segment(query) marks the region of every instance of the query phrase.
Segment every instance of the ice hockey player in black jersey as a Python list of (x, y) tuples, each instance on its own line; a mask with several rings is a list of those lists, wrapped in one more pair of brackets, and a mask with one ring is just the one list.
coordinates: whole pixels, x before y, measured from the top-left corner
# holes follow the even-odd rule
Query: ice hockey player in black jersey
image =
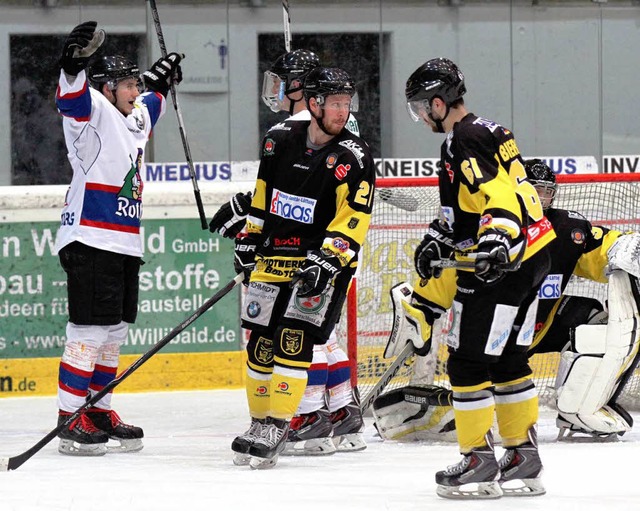
[[(434, 317), (453, 306), (454, 322), (448, 337), (449, 355), (447, 370), (452, 387), (452, 404), (462, 461), (436, 474), (437, 494), (446, 498), (499, 498), (503, 493), (503, 485), (513, 479), (523, 481), (523, 492), (533, 496), (545, 493), (539, 478), (542, 471), (536, 440), (538, 404), (527, 356), (527, 348), (533, 338), (538, 291), (550, 265), (548, 246), (555, 236), (550, 223), (544, 216), (536, 191), (526, 179), (523, 161), (512, 133), (499, 124), (468, 112), (463, 99), (466, 89), (463, 73), (447, 58), (436, 58), (426, 62), (409, 77), (405, 89), (409, 114), (417, 122), (425, 122), (435, 133), (447, 133), (442, 147), (439, 180), (441, 216), (431, 223), (415, 254), (416, 269), (423, 282), (414, 288), (413, 301), (405, 310), (421, 328), (423, 347), (428, 345)], [(499, 461), (495, 458), (491, 433), (495, 414), (506, 453)], [(471, 269), (436, 271), (431, 263), (453, 257), (461, 264), (470, 263)]]
[(355, 84), (343, 69), (318, 67), (309, 72), (304, 84), (304, 98), (311, 115), (311, 121), (286, 121), (269, 130), (262, 143), (260, 166), (247, 223), (248, 235), (236, 238), (235, 261), (237, 270), (246, 273), (248, 289), (242, 306), (242, 326), (251, 331), (247, 349), (247, 395), (252, 423), (248, 431), (232, 442), (237, 464), (243, 456), (253, 468), (273, 467), (285, 445), (290, 424), (304, 393), (315, 344), (325, 343), (334, 327), (345, 299), (348, 284), (357, 266), (358, 253), (367, 233), (372, 208), (375, 176), (372, 157), (366, 142), (344, 128), (350, 112), (358, 109)]

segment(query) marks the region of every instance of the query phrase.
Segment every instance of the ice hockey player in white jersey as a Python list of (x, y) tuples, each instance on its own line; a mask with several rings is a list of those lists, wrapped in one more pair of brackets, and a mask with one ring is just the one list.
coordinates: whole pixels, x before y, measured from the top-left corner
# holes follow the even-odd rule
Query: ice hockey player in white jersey
[[(350, 362), (344, 350), (339, 345), (334, 330), (326, 344), (315, 346), (312, 364), (308, 372), (308, 384), (296, 415), (291, 422), (289, 439), (283, 455), (326, 455), (341, 451), (357, 451), (367, 448), (361, 433), (364, 424), (350, 380)], [(320, 61), (316, 54), (308, 50), (298, 49), (280, 56), (264, 74), (262, 100), (274, 112), (287, 111), (290, 115), (287, 121), (311, 121), (311, 115), (303, 98), (303, 82), (310, 71), (320, 66)], [(251, 192), (237, 194), (215, 214), (210, 224), (210, 230), (229, 238), (234, 238), (244, 228), (251, 201)], [(351, 112), (345, 128), (359, 136), (358, 123)], [(269, 130), (277, 130), (283, 123), (278, 123)]]
[[(138, 66), (120, 55), (101, 56), (88, 63), (105, 40), (105, 32), (97, 29), (96, 21), (88, 21), (75, 27), (65, 41), (60, 63), (61, 68), (55, 103), (63, 118), (64, 135), (73, 175), (66, 197), (55, 247), (67, 278), (69, 320), (66, 329), (66, 343), (59, 367), (58, 404), (58, 425), (66, 423), (70, 415), (83, 405), (88, 397), (100, 391), (116, 377), (120, 350), (128, 335), (128, 325), (136, 320), (138, 295), (138, 276), (143, 250), (140, 232), (143, 190), (142, 171), (145, 147), (154, 126), (166, 109), (166, 97), (171, 83), (180, 83), (180, 54), (172, 53), (157, 61), (142, 77), (146, 92), (142, 93)], [(110, 439), (114, 451), (137, 451), (143, 448), (141, 427), (125, 424), (111, 407), (111, 392), (67, 426), (60, 434), (59, 452), (68, 455), (93, 456), (105, 454)]]

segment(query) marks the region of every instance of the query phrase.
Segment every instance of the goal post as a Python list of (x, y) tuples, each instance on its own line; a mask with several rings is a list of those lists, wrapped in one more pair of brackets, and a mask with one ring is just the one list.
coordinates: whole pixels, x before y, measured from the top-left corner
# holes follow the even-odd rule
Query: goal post
[[(339, 326), (340, 339), (347, 344), (349, 354), (357, 359), (357, 371), (352, 380), (357, 382), (361, 395), (366, 394), (392, 361), (383, 359), (383, 351), (390, 332), (393, 314), (389, 291), (396, 284), (403, 281), (411, 283), (416, 279), (413, 260), (415, 248), (424, 235), (426, 225), (439, 214), (439, 201), (437, 178), (383, 178), (376, 181), (376, 196), (370, 229), (364, 246), (357, 276), (357, 288), (352, 289), (347, 299), (347, 318)], [(580, 212), (593, 224), (623, 231), (637, 231), (640, 220), (640, 174), (581, 174), (557, 176), (558, 188), (554, 207)], [(447, 355), (445, 341), (447, 317), (439, 319), (434, 326), (434, 349), (437, 354), (435, 360), (414, 362), (413, 356), (387, 388), (391, 389), (411, 383), (433, 383), (449, 386), (445, 369)], [(531, 363), (541, 402), (551, 404), (553, 400), (559, 353), (533, 355)], [(604, 305), (608, 286), (574, 276), (565, 290), (566, 294), (598, 298)], [(636, 374), (628, 382), (618, 402), (632, 408), (640, 408), (640, 377)]]

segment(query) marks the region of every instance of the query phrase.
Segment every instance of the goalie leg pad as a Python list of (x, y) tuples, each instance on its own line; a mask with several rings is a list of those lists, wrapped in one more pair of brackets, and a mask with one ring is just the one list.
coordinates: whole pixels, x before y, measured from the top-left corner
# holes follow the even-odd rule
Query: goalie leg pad
[(392, 330), (390, 335), (383, 355), (385, 359), (394, 358), (400, 353), (409, 340), (406, 332), (408, 329), (407, 321), (402, 303), (403, 302), (409, 303), (413, 292), (412, 286), (405, 282), (393, 287), (390, 292), (393, 308), (393, 323)]
[(557, 405), (559, 413), (558, 423), (561, 438), (564, 430), (581, 431), (594, 436), (607, 436), (613, 434), (623, 434), (631, 428), (629, 417), (623, 409), (621, 414), (609, 405), (617, 388), (626, 382), (625, 376), (634, 369), (639, 346), (637, 331), (639, 316), (636, 284), (627, 273), (617, 270), (610, 275), (609, 286), (609, 321), (607, 325), (581, 325), (576, 328), (574, 347), (562, 354), (556, 387), (558, 396)]
[(393, 390), (377, 398), (373, 404), (373, 414), (376, 427), (382, 438), (386, 440), (408, 441), (423, 440), (457, 442), (453, 408), (451, 404), (451, 390), (429, 384), (428, 386), (409, 386)]

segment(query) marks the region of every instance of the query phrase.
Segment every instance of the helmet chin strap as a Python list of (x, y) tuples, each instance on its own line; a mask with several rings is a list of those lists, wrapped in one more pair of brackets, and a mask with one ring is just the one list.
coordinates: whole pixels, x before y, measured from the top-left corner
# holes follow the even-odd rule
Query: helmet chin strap
[(324, 116), (324, 111), (321, 107), (322, 115), (320, 116), (315, 116), (311, 110), (309, 110), (312, 116), (317, 122), (318, 125), (322, 131), (326, 134), (330, 136), (335, 136), (327, 130), (324, 125), (322, 120)]
[(432, 112), (428, 114), (429, 118), (435, 123), (437, 130), (440, 133), (445, 133), (444, 127), (443, 124), (444, 121), (447, 117), (450, 111), (450, 107), (447, 103), (446, 108), (445, 116), (440, 119), (436, 119), (432, 116)]

